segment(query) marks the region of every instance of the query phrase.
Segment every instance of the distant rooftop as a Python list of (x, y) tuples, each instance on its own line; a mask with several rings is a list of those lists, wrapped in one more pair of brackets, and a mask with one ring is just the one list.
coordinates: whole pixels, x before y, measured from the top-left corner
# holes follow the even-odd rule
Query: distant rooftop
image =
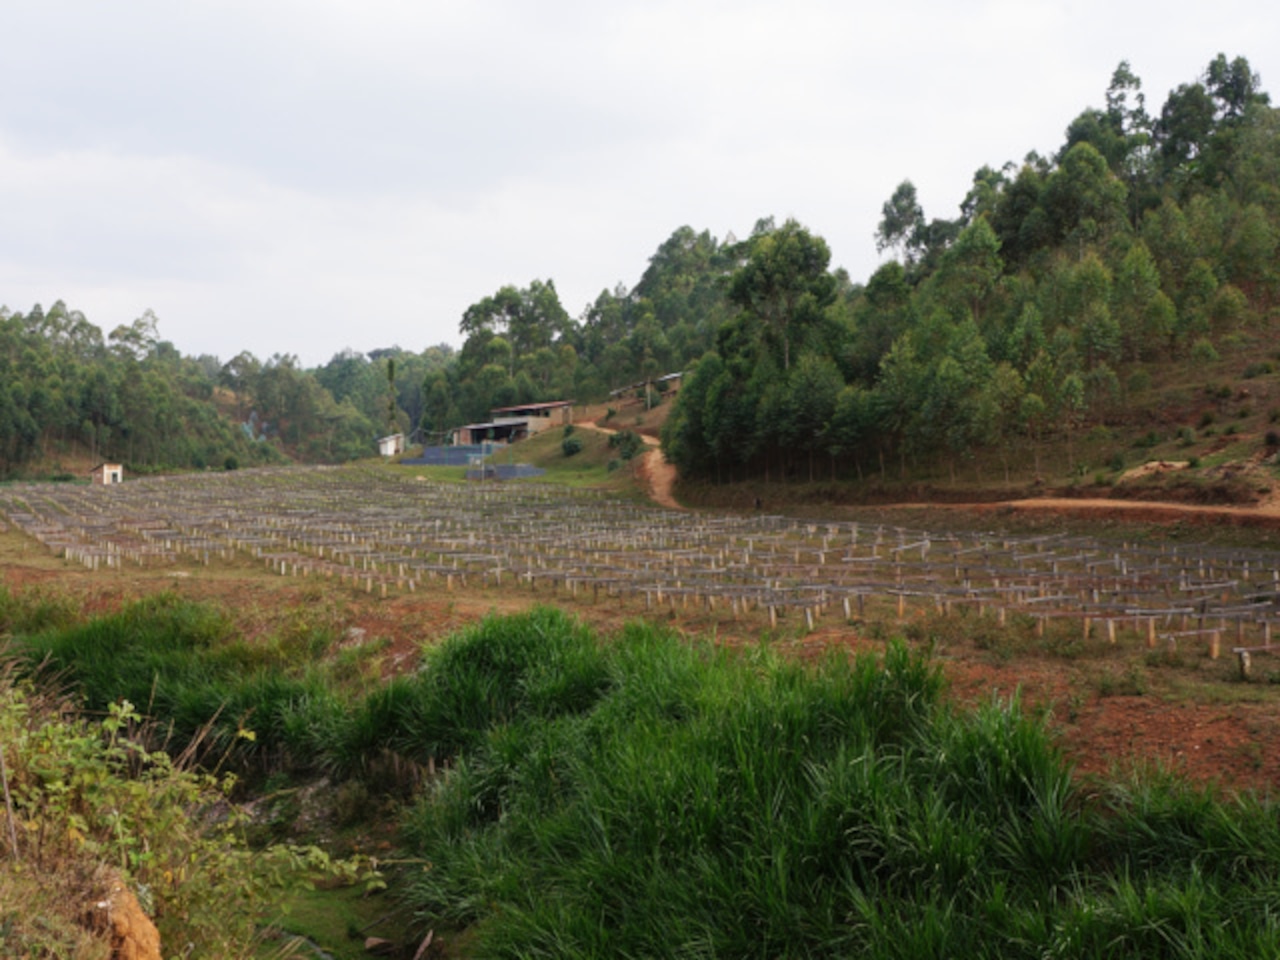
[(535, 411), (539, 410), (559, 408), (573, 405), (573, 400), (563, 400), (547, 402), (526, 404), (497, 408), (492, 408), (490, 412), (494, 414), (524, 411)]

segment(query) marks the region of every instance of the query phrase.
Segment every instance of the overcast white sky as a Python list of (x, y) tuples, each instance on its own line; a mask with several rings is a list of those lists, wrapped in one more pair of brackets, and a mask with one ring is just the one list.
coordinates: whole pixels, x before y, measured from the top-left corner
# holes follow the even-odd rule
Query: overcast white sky
[(891, 4), (843, 0), (542, 0), (439, 3), (434, 0), (0, 0), (4, 77), (0, 90), (0, 302), (17, 311), (61, 299), (107, 331), (154, 309), (163, 335), (186, 354), (293, 353), (312, 366), (341, 350), (460, 342), (456, 326), (465, 307), (505, 284), (552, 278), (573, 317), (605, 287), (635, 285), (656, 247), (681, 225), (744, 237), (759, 216), (794, 217), (828, 241), (835, 265), (864, 280), (879, 262), (872, 237), (884, 202), (902, 179), (912, 178), (929, 217), (954, 217), (976, 168), (1058, 150), (1067, 123), (1085, 107), (1099, 107), (1116, 63), (1128, 59), (1156, 113), (1172, 87), (1195, 79), (1217, 52), (1244, 56), (1280, 100), (1280, 5), (1252, 0), (1133, 2), (1126, 0), (900, 0)]

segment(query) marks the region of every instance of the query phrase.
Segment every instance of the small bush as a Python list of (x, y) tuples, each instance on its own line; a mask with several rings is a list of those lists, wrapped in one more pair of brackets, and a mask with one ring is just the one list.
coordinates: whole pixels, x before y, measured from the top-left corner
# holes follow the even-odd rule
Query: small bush
[(1280, 447), (1280, 433), (1274, 430), (1269, 430), (1265, 435), (1265, 444), (1268, 448), (1273, 449)]
[(1178, 434), (1178, 438), (1181, 445), (1185, 447), (1191, 445), (1195, 442), (1196, 436), (1193, 428), (1184, 426), (1179, 429)]
[(643, 450), (644, 443), (641, 437), (632, 430), (623, 430), (611, 435), (609, 439), (609, 448), (618, 450), (620, 458), (625, 461), (633, 458)]
[(574, 424), (566, 424), (563, 429), (563, 437), (568, 438), (574, 434), (576, 429)]
[(1114, 472), (1120, 472), (1124, 470), (1125, 466), (1125, 461), (1122, 453), (1116, 453), (1111, 459), (1109, 463), (1109, 468)]
[(1210, 340), (1206, 337), (1200, 337), (1193, 343), (1190, 353), (1192, 359), (1198, 362), (1214, 362), (1221, 358)]
[(1246, 367), (1242, 375), (1244, 379), (1251, 379), (1256, 377), (1273, 373), (1275, 369), (1274, 364), (1269, 361), (1262, 361), (1262, 362), (1251, 364)]
[(1201, 416), (1198, 424), (1199, 428), (1203, 429), (1213, 424), (1216, 418), (1211, 411), (1205, 411)]
[(571, 457), (579, 453), (583, 450), (583, 443), (581, 439), (577, 437), (568, 437), (562, 441), (562, 449), (564, 457)]
[(1128, 390), (1130, 394), (1140, 393), (1145, 391), (1150, 388), (1152, 382), (1150, 374), (1146, 369), (1139, 369), (1130, 375), (1128, 379)]

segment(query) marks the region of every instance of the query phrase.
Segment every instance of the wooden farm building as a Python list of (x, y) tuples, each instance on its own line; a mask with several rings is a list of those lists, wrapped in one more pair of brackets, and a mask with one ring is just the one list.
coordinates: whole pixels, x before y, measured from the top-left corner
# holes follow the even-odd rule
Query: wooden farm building
[(557, 425), (565, 425), (572, 422), (572, 401), (564, 400), (491, 409), (491, 421), (465, 425), (455, 429), (452, 440), (454, 444), (477, 444), (487, 441), (512, 443)]
[(91, 483), (98, 485), (108, 485), (120, 483), (123, 479), (123, 468), (121, 464), (103, 463), (95, 467), (91, 472)]

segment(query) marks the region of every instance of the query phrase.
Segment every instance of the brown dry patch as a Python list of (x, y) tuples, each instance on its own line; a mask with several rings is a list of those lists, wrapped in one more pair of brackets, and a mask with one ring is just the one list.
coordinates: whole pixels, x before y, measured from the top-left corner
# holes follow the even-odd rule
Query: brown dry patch
[(897, 506), (909, 509), (947, 509), (1008, 515), (1052, 515), (1088, 520), (1165, 524), (1181, 522), (1230, 525), (1280, 530), (1280, 499), (1270, 498), (1252, 507), (1225, 507), (1151, 501), (1098, 498), (1065, 498), (1045, 497), (984, 503), (954, 504), (901, 504)]
[(1121, 482), (1137, 480), (1149, 477), (1188, 469), (1190, 465), (1189, 461), (1161, 461), (1151, 461), (1126, 471), (1120, 477)]

